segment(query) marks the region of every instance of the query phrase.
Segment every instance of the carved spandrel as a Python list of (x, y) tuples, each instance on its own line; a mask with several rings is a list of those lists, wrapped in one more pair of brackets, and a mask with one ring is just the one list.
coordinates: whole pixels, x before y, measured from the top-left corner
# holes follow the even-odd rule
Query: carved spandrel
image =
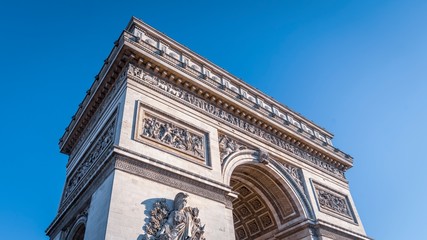
[(141, 129), (139, 135), (139, 137), (152, 140), (173, 148), (181, 152), (183, 152), (202, 160), (206, 160), (206, 135), (194, 132), (186, 128), (150, 115), (146, 115), (142, 120)]
[(248, 149), (248, 147), (242, 143), (226, 135), (220, 135), (219, 145), (220, 151), (221, 166), (224, 163), (225, 159), (233, 153), (246, 149)]
[(276, 162), (280, 164), (280, 165), (292, 178), (297, 184), (300, 189), (304, 191), (303, 177), (300, 169), (292, 165), (285, 162), (277, 161)]
[(172, 210), (170, 210), (164, 199), (158, 201), (153, 204), (153, 208), (150, 212), (150, 216), (149, 221), (145, 227), (146, 235), (143, 237), (147, 240), (205, 240), (204, 233), (205, 225), (202, 225), (199, 215), (199, 209), (194, 207), (187, 206), (189, 195), (180, 191), (175, 197)]

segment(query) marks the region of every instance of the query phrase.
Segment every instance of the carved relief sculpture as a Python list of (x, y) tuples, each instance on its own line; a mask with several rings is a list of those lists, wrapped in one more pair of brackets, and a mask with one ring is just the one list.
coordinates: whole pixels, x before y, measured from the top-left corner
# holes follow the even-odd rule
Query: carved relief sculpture
[(246, 149), (247, 149), (247, 147), (233, 139), (225, 135), (220, 135), (219, 145), (220, 149), (220, 154), (221, 164), (223, 164), (225, 159), (233, 153), (239, 151)]
[(344, 219), (348, 220), (355, 221), (351, 208), (351, 206), (348, 200), (347, 196), (320, 185), (321, 184), (314, 183), (316, 195), (317, 195), (317, 199), (320, 210), (334, 216), (340, 217), (344, 217)]
[(261, 148), (258, 152), (258, 160), (259, 162), (264, 164), (268, 164), (270, 160), (270, 156), (268, 152), (262, 149)]
[(202, 226), (200, 219), (198, 216), (199, 212), (198, 208), (194, 208), (187, 205), (189, 195), (180, 191), (175, 197), (173, 204), (173, 210), (170, 211), (166, 203), (166, 200), (163, 199), (154, 203), (151, 212), (150, 222), (145, 226), (146, 234), (145, 239), (150, 240), (205, 240), (204, 233), (204, 225)]
[(320, 190), (317, 190), (319, 201), (320, 206), (326, 208), (327, 208), (333, 211), (344, 215), (351, 216), (350, 212), (348, 208), (346, 199), (340, 197), (324, 190), (318, 189)]
[(192, 132), (184, 128), (169, 122), (167, 122), (153, 116), (147, 116), (142, 120), (142, 129), (139, 137), (147, 138), (151, 140), (154, 140), (168, 146), (170, 146), (183, 152), (187, 153), (200, 159), (205, 159), (205, 144), (205, 136), (201, 134), (199, 135)]

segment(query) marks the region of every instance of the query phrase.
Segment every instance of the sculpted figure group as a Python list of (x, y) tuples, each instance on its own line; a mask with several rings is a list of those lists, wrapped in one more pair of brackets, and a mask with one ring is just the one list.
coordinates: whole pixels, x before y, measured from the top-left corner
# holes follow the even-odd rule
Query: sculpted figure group
[(155, 139), (161, 142), (172, 146), (181, 150), (187, 151), (200, 158), (204, 158), (204, 151), (203, 138), (202, 136), (198, 136), (190, 132), (185, 129), (172, 125), (174, 124), (162, 122), (161, 120), (154, 118), (145, 118), (143, 121), (143, 128), (141, 136)]
[(220, 135), (219, 146), (220, 144), (220, 156), (221, 164), (223, 164), (225, 159), (233, 153), (242, 150), (247, 149), (247, 147), (239, 143), (235, 140), (225, 135)]
[(172, 212), (170, 211), (164, 199), (153, 204), (150, 221), (145, 228), (147, 233), (146, 238), (148, 240), (205, 240), (204, 236), (204, 225), (202, 226), (199, 218), (198, 217), (199, 212), (198, 208), (194, 208), (187, 206), (188, 194), (181, 192), (175, 196)]

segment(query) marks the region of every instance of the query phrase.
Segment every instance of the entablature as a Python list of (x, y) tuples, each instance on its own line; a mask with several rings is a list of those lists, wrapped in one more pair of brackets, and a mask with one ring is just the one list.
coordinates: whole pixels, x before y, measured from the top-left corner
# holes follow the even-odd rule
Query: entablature
[(109, 93), (119, 77), (120, 74), (130, 58), (130, 52), (123, 50), (124, 42), (124, 35), (122, 33), (118, 40), (114, 42), (114, 46), (108, 57), (104, 60), (104, 64), (99, 72), (95, 77), (95, 79), (91, 86), (86, 92), (86, 94), (83, 100), (78, 106), (76, 113), (72, 116), (71, 121), (68, 126), (67, 126), (63, 135), (60, 139), (58, 144), (62, 153), (69, 155), (79, 140), (83, 131), (84, 131), (90, 121), (96, 113), (99, 107)]
[[(188, 91), (230, 114), (265, 132), (267, 132), (276, 138), (287, 141), (345, 170), (352, 166), (352, 157), (332, 146), (332, 135), (324, 130), (253, 88), (179, 44), (134, 17), (129, 24), (127, 31), (123, 32), (103, 66), (101, 70), (73, 118), (69, 126), (60, 141), (61, 152), (69, 154), (87, 123), (122, 71), (129, 62), (154, 75)], [(151, 41), (141, 39), (142, 29), (151, 34), (156, 34), (157, 38)], [(195, 64), (195, 68), (190, 63), (191, 58)], [(173, 54), (168, 51), (173, 48)]]
[(232, 96), (228, 90), (224, 91), (222, 85), (213, 83), (207, 84), (204, 80), (197, 76), (190, 74), (181, 66), (172, 62), (161, 61), (160, 57), (155, 57), (155, 52), (151, 53), (144, 51), (139, 51), (140, 44), (132, 41), (132, 36), (127, 34), (124, 36), (130, 38), (124, 43), (130, 44), (134, 51), (131, 55), (135, 57), (133, 62), (137, 68), (140, 68), (141, 78), (144, 71), (154, 75), (156, 78), (161, 79), (166, 82), (174, 84), (188, 91), (221, 109), (245, 121), (254, 126), (267, 131), (273, 135), (291, 142), (302, 148), (310, 149), (309, 151), (316, 155), (320, 155), (328, 161), (334, 162), (337, 158), (342, 163), (344, 170), (352, 166), (352, 158), (331, 145), (328, 145), (293, 125), (284, 123), (277, 115), (266, 115), (258, 110), (260, 109), (243, 102), (238, 96)]
[[(156, 71), (151, 68), (152, 64), (136, 65), (129, 63), (127, 70), (127, 76), (130, 81), (134, 81), (153, 90), (169, 97), (197, 111), (206, 115), (215, 122), (221, 122), (226, 124), (231, 127), (263, 142), (290, 154), (314, 163), (330, 164), (339, 169), (338, 172), (342, 172), (338, 176), (343, 179), (345, 170), (351, 167), (351, 163), (336, 154), (319, 149), (320, 145), (304, 140), (292, 135), (284, 128), (268, 119), (258, 119), (251, 114), (250, 109), (243, 109), (232, 103), (217, 95), (214, 100), (212, 97), (215, 93), (195, 86), (179, 77), (167, 78), (168, 74), (163, 71)], [(143, 61), (134, 61), (136, 62), (143, 63)]]
[(300, 132), (305, 132), (315, 139), (320, 140), (323, 144), (332, 146), (332, 134), (280, 103), (214, 64), (199, 55), (136, 18), (133, 18), (126, 29), (133, 37), (132, 40), (139, 48), (147, 52), (154, 53), (160, 59), (181, 67), (181, 71), (187, 72), (201, 80), (205, 80), (203, 84), (209, 84), (220, 85), (225, 93), (241, 100), (252, 107), (257, 108), (259, 112), (266, 116), (276, 116), (277, 120), (281, 121), (288, 125), (292, 126)]

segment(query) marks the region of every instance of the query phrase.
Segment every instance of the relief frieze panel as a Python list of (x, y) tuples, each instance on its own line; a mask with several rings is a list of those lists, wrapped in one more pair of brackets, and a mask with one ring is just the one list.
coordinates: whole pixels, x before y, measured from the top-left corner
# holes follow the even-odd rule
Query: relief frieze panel
[(211, 103), (182, 88), (170, 83), (150, 72), (146, 71), (136, 65), (130, 64), (128, 66), (128, 76), (134, 80), (163, 94), (171, 97), (199, 111), (200, 110), (221, 121), (238, 128), (246, 132), (259, 139), (279, 148), (287, 153), (304, 161), (338, 178), (345, 179), (344, 170), (340, 169), (333, 164), (326, 161), (291, 142), (274, 135), (242, 119), (231, 114)]
[(320, 211), (327, 213), (334, 216), (339, 217), (346, 220), (350, 220), (351, 222), (355, 222), (352, 209), (347, 196), (343, 194), (330, 189), (315, 182), (313, 182), (318, 206)]
[(145, 143), (156, 143), (174, 150), (179, 153), (187, 159), (193, 160), (200, 164), (209, 164), (208, 153), (208, 144), (207, 133), (183, 123), (179, 123), (168, 117), (159, 113), (150, 112), (143, 108), (141, 103), (139, 113), (138, 127), (135, 138)]
[(79, 187), (88, 177), (90, 170), (93, 169), (95, 164), (114, 143), (114, 139), (116, 126), (116, 122), (115, 115), (113, 115), (112, 119), (106, 126), (99, 137), (95, 141), (90, 151), (82, 158), (82, 162), (77, 166), (75, 172), (71, 173), (64, 190), (61, 206), (65, 205), (65, 202), (69, 202), (72, 194), (78, 191)]

